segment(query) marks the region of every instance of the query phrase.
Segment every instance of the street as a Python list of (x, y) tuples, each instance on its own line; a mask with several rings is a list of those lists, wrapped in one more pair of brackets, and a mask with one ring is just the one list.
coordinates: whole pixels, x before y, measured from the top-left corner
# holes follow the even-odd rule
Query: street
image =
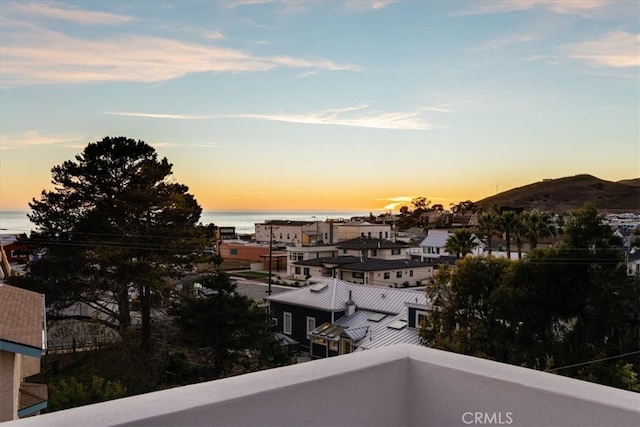
[[(244, 278), (235, 278), (237, 285), (237, 291), (242, 294), (252, 299), (261, 300), (267, 298), (268, 284), (256, 281), (252, 281)], [(285, 286), (272, 284), (271, 287), (272, 291), (272, 295), (275, 294), (285, 292), (296, 288)]]

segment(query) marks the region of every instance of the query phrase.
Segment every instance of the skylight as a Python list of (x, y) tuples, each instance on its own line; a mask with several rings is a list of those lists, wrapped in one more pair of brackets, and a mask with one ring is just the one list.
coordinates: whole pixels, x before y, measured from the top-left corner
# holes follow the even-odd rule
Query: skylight
[(328, 287), (328, 284), (326, 283), (320, 283), (309, 287), (309, 290), (312, 292), (319, 292)]
[(372, 313), (368, 318), (367, 320), (375, 322), (378, 322), (385, 318), (387, 315), (383, 313)]
[(397, 330), (400, 330), (406, 327), (407, 325), (407, 320), (401, 319), (400, 319), (393, 322), (386, 326), (389, 328)]

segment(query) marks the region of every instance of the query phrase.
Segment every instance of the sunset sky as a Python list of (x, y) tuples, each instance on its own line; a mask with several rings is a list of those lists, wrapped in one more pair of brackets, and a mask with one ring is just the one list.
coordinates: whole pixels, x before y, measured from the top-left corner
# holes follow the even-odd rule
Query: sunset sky
[(109, 136), (125, 136), (146, 141), (173, 164), (175, 180), (188, 186), (205, 210), (349, 210), (378, 211), (420, 195), (444, 205), (469, 199), (475, 200), (540, 180), (586, 173), (611, 181), (640, 177), (640, 7), (637, 1), (584, 0), (450, 1), (160, 1), (115, 1), (37, 2), (0, 0), (0, 210), (27, 210), (29, 201), (50, 185), (50, 168), (76, 156), (87, 144)]

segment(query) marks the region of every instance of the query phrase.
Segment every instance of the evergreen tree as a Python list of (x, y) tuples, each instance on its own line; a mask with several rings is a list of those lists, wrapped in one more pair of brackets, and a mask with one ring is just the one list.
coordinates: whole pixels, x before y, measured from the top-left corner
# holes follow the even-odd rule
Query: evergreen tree
[(122, 137), (106, 138), (90, 144), (73, 159), (52, 168), (53, 191), (43, 191), (39, 199), (33, 199), (29, 217), (36, 227), (29, 240), (31, 244), (45, 248), (47, 252), (44, 260), (33, 267), (25, 284), (45, 293), (51, 307), (50, 320), (63, 317), (63, 310), (77, 302), (84, 302), (100, 312), (99, 319), (109, 326), (123, 330), (131, 325), (130, 296), (137, 292), (140, 302), (142, 329), (142, 347), (148, 348), (150, 341), (151, 306), (154, 298), (160, 298), (166, 272), (159, 265), (181, 262), (202, 244), (196, 224), (199, 220), (201, 208), (185, 186), (174, 182), (172, 178), (172, 165), (164, 158), (160, 160), (153, 148), (144, 142)]
[(208, 357), (206, 363), (213, 367), (210, 379), (217, 378), (234, 373), (240, 373), (284, 365), (290, 363), (290, 359), (274, 336), (272, 319), (263, 307), (258, 307), (254, 301), (236, 292), (236, 286), (225, 272), (219, 271), (204, 278), (201, 283), (206, 291), (192, 295), (185, 295), (179, 309), (178, 322), (182, 329), (186, 345), (200, 351)]

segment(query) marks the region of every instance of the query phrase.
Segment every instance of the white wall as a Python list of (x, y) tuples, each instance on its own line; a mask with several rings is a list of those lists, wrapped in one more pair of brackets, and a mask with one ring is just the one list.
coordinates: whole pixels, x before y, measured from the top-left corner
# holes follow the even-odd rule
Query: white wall
[(116, 425), (139, 426), (201, 426), (224, 425), (262, 426), (266, 425), (289, 426), (464, 426), (470, 414), (480, 413), (482, 417), (495, 417), (499, 414), (504, 425), (527, 426), (637, 426), (640, 419), (640, 394), (625, 391), (542, 372), (471, 357), (405, 344), (325, 359), (102, 403), (7, 423), (4, 427), (53, 425), (70, 426), (98, 426)]

